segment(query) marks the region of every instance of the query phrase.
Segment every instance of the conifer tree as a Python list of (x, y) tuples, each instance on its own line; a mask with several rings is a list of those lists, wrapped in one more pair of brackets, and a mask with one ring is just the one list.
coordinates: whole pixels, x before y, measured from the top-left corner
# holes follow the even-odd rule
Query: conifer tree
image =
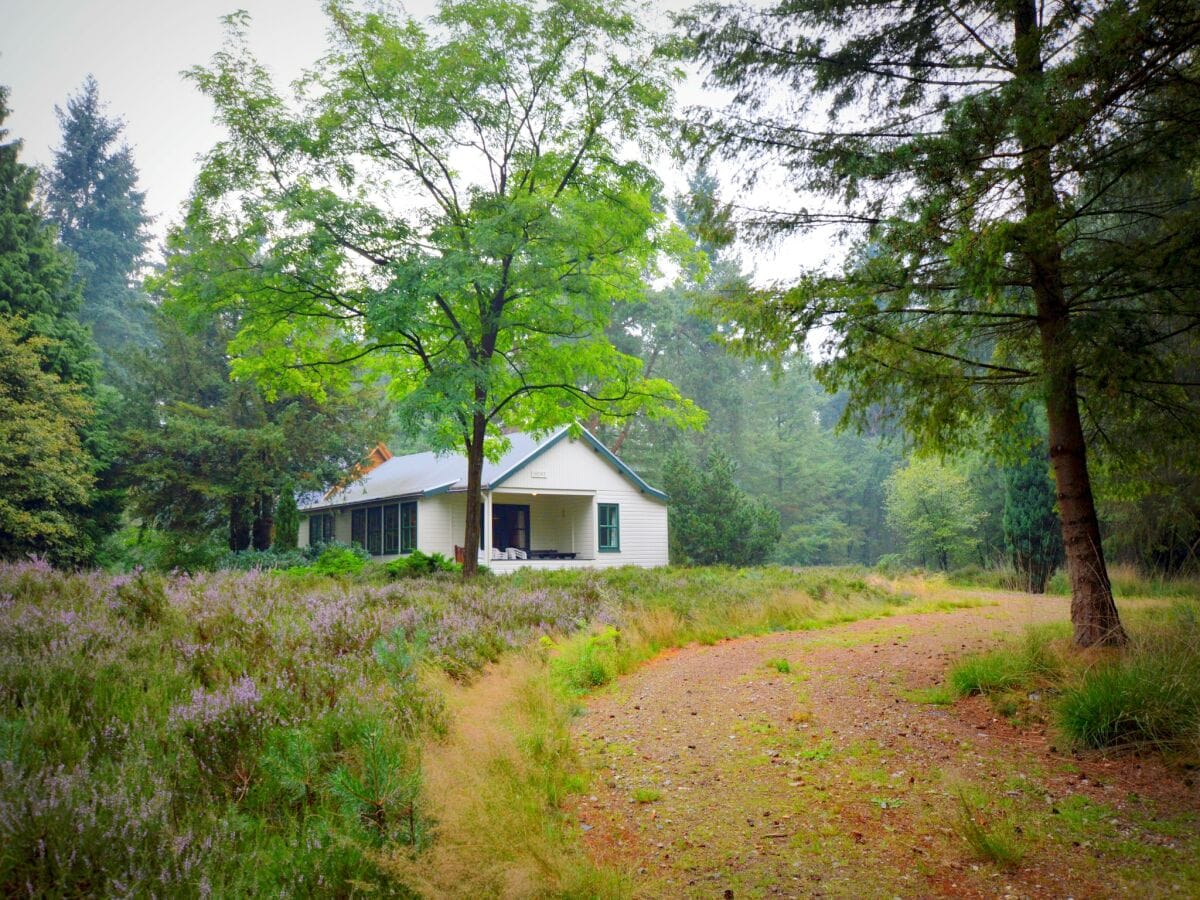
[(916, 438), (943, 451), (963, 442), (971, 420), (985, 415), (1001, 434), (1018, 424), (1031, 397), (1043, 402), (1072, 590), (1072, 617), (1077, 645), (1120, 644), (1126, 641), (1107, 574), (1088, 461), (1109, 438), (1131, 434), (1134, 452), (1144, 453), (1151, 428), (1157, 445), (1181, 448), (1197, 463), (1193, 426), (1200, 411), (1193, 336), (1200, 323), (1200, 196), (1186, 174), (1196, 166), (1200, 123), (1200, 9), (1193, 0), (1049, 0), (786, 0), (767, 10), (710, 5), (684, 18), (690, 54), (708, 64), (716, 86), (735, 92), (732, 110), (695, 116), (692, 135), (707, 149), (761, 162), (775, 159), (800, 196), (795, 204), (747, 214), (764, 237), (834, 227), (849, 243), (844, 266), (799, 273), (791, 286), (735, 313), (760, 347), (789, 349), (817, 328), (830, 339), (820, 374), (827, 385), (851, 392), (851, 420), (891, 414)]
[(95, 370), (94, 346), (76, 316), (80, 300), (69, 257), (60, 250), (33, 197), (38, 173), (19, 161), (20, 141), (5, 142), (8, 90), (0, 86), (0, 485), (0, 558), (18, 558), (29, 553), (47, 554), (58, 564), (85, 561), (92, 549), (83, 525), (94, 482), (93, 461), (84, 448), (82, 437), (92, 415), (90, 400)]
[(120, 385), (124, 379), (127, 350), (148, 344), (150, 304), (140, 286), (139, 271), (146, 254), (150, 218), (145, 211), (145, 193), (137, 189), (138, 173), (129, 147), (120, 141), (124, 123), (105, 115), (96, 80), (89, 75), (78, 94), (67, 98), (66, 109), (56, 108), (63, 136), (47, 178), (46, 203), (51, 220), (58, 226), (60, 241), (74, 253), (83, 295), (81, 318), (91, 328), (109, 381)]

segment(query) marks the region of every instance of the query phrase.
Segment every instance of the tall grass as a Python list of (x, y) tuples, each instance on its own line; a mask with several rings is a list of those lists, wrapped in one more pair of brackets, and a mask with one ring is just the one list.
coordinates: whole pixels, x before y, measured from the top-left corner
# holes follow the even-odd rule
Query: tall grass
[[(1160, 573), (1143, 573), (1131, 564), (1115, 564), (1107, 567), (1114, 594), (1119, 597), (1168, 598), (1188, 598), (1200, 596), (1200, 579), (1193, 575), (1165, 576)], [(954, 586), (1009, 591), (1022, 591), (1026, 589), (1026, 579), (1009, 566), (1003, 564), (987, 568), (974, 565), (965, 566), (947, 573), (946, 582)], [(1058, 569), (1047, 582), (1046, 593), (1054, 595), (1068, 595), (1071, 591), (1069, 576), (1065, 569)]]
[(1022, 638), (1007, 641), (991, 651), (965, 656), (951, 667), (946, 680), (958, 697), (971, 694), (1000, 695), (1017, 690), (1046, 689), (1052, 698), (1052, 711), (1062, 733), (1073, 745), (1095, 749), (1148, 749), (1185, 753), (1200, 760), (1200, 597), (1166, 604), (1154, 602), (1127, 607), (1123, 612), (1132, 642), (1123, 652), (1082, 653), (1070, 648), (1066, 624), (1029, 628)]
[(1123, 655), (1102, 657), (1064, 686), (1058, 709), (1059, 726), (1078, 745), (1095, 748), (1129, 748), (1148, 747), (1200, 756), (1200, 604), (1181, 601), (1167, 608), (1145, 612), (1136, 621), (1137, 628), (1131, 628), (1131, 645)]
[(466, 586), (452, 580), (426, 580), (374, 586), (256, 572), (166, 578), (154, 575), (63, 574), (37, 562), (0, 566), (0, 894), (218, 894), (222, 895), (344, 893), (352, 887), (404, 894), (407, 888), (378, 863), (383, 847), (425, 848), (432, 836), (421, 754), (426, 735), (446, 731), (440, 698), (426, 687), (430, 667), (465, 676), (541, 634), (569, 632), (601, 614), (597, 597), (560, 588), (528, 589), (504, 581)]
[[(466, 584), (446, 576), (374, 584), (357, 576), (323, 577), (251, 570), (190, 576), (65, 574), (35, 561), (0, 565), (0, 893), (186, 895), (408, 893), (459, 884), (476, 893), (605, 896), (624, 892), (622, 879), (587, 862), (561, 809), (564, 795), (581, 787), (566, 731), (579, 694), (608, 682), (668, 646), (945, 606), (946, 600), (897, 589), (878, 576), (854, 570), (629, 570), (524, 574)], [(497, 661), (513, 667), (492, 696), (475, 675)]]

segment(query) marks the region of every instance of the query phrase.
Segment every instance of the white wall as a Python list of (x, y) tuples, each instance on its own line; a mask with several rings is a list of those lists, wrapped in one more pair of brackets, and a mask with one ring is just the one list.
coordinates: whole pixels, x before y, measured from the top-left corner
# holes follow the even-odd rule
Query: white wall
[[(583, 566), (603, 567), (633, 565), (649, 567), (668, 564), (667, 504), (652, 495), (646, 494), (583, 441), (564, 438), (501, 484), (493, 494), (493, 502), (529, 504), (530, 508), (531, 548), (575, 552)], [(419, 500), (417, 548), (426, 553), (441, 553), (452, 558), (454, 547), (464, 541), (466, 500), (465, 493), (447, 493)], [(620, 509), (620, 552), (599, 552), (597, 545), (597, 503), (616, 503)], [(335, 538), (342, 543), (350, 543), (350, 510), (337, 510), (335, 514)], [(307, 519), (300, 528), (300, 547), (308, 544)], [(498, 571), (513, 568), (505, 563)]]

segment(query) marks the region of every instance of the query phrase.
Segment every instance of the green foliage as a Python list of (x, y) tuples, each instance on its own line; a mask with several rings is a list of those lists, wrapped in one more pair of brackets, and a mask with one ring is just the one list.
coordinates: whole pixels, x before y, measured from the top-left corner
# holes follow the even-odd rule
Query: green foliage
[[(661, 140), (674, 75), (625, 5), (531, 0), (463, 0), (443, 3), (429, 23), (419, 22), (390, 7), (364, 12), (342, 3), (330, 3), (332, 48), (302, 82), (314, 88), (287, 102), (245, 46), (245, 15), (230, 16), (230, 45), (190, 76), (212, 100), (229, 137), (208, 155), (184, 227), (172, 236), (166, 282), (197, 305), (219, 310), (236, 322), (230, 345), (235, 377), (256, 379), (268, 392), (324, 398), (370, 380), (385, 382), (398, 423), (436, 449), (464, 449), (473, 472), (504, 446), (503, 425), (539, 432), (592, 415), (618, 420), (637, 411), (691, 425), (701, 417), (667, 382), (645, 377), (639, 360), (616, 351), (603, 333), (616, 304), (637, 298), (661, 254), (681, 255), (687, 240), (664, 225), (656, 204), (659, 180), (640, 158)], [(478, 485), (470, 478), (465, 546), (474, 546)]]
[(785, 658), (775, 658), (767, 661), (766, 665), (781, 674), (789, 674), (791, 671), (790, 663)]
[(35, 170), (19, 162), (20, 142), (1, 143), (8, 133), (2, 127), (7, 116), (7, 89), (0, 88), (0, 373), (0, 477), (5, 485), (0, 501), (0, 558), (19, 558), (28, 553), (47, 554), (63, 564), (86, 561), (96, 548), (86, 526), (88, 510), (93, 498), (96, 462), (85, 442), (95, 414), (95, 347), (77, 318), (80, 298), (69, 257), (56, 246), (52, 229), (44, 223), (32, 197), (37, 179)]
[(447, 728), (446, 712), (441, 697), (423, 686), (419, 666), (427, 651), (426, 638), (420, 635), (410, 639), (404, 631), (399, 629), (376, 641), (373, 647), (375, 659), (386, 673), (393, 691), (393, 701), (401, 731), (405, 736), (414, 737), (426, 729), (443, 735)]
[(288, 570), (290, 574), (299, 575), (315, 574), (326, 576), (350, 576), (362, 573), (371, 556), (359, 546), (351, 546), (335, 543), (323, 545), (318, 556), (309, 565)]
[(452, 573), (461, 572), (461, 564), (455, 563), (440, 553), (426, 554), (419, 550), (414, 550), (409, 553), (385, 564), (386, 571), (392, 578), (426, 577), (438, 573)]
[(289, 482), (284, 484), (275, 512), (274, 521), (274, 533), (272, 543), (273, 548), (278, 551), (285, 552), (297, 548), (300, 525), (300, 518), (296, 500), (295, 491), (292, 484)]
[(553, 661), (553, 671), (556, 677), (574, 692), (583, 693), (608, 683), (628, 669), (632, 663), (619, 630), (611, 626), (597, 633), (585, 635), (574, 640), (568, 651), (561, 654)]
[(87, 504), (94, 480), (89, 461), (81, 445), (79, 431), (92, 413), (80, 385), (62, 382), (58, 376), (42, 370), (47, 339), (32, 336), (21, 339), (22, 319), (0, 319), (0, 476), (5, 488), (0, 494), (0, 558), (11, 559), (30, 553), (48, 554), (63, 561), (79, 558), (80, 512)]
[(106, 376), (118, 385), (127, 386), (127, 362), (132, 351), (149, 345), (151, 305), (136, 282), (147, 251), (150, 219), (144, 208), (145, 193), (137, 189), (138, 174), (129, 146), (120, 143), (123, 122), (105, 116), (96, 80), (89, 75), (78, 94), (67, 99), (66, 110), (56, 109), (62, 133), (62, 145), (56, 150), (45, 188), (48, 218), (57, 226), (62, 244), (74, 253), (83, 299), (79, 317), (89, 327), (100, 350)]
[(957, 470), (928, 458), (915, 458), (891, 476), (886, 485), (887, 494), (886, 503), (888, 522), (904, 541), (909, 556), (923, 565), (932, 564), (946, 571), (952, 561), (968, 554), (974, 545), (974, 532), (982, 516), (966, 478)]
[(693, 465), (681, 451), (671, 455), (664, 466), (663, 485), (670, 499), (670, 539), (672, 560), (697, 564), (755, 565), (764, 562), (779, 541), (779, 513), (760, 500), (748, 496), (734, 481), (736, 466), (728, 456), (714, 450), (700, 467)]
[(388, 843), (397, 842), (418, 848), (428, 843), (429, 835), (426, 822), (418, 808), (421, 786), (420, 766), (412, 748), (406, 745), (390, 745), (379, 731), (371, 730), (353, 749), (346, 764), (338, 767), (328, 778), (329, 791), (340, 804), (346, 820), (364, 835), (373, 846), (381, 847)]
[(1013, 567), (1024, 579), (1021, 589), (1034, 593), (1044, 593), (1049, 578), (1064, 560), (1061, 525), (1056, 508), (1055, 487), (1050, 472), (1049, 455), (1039, 435), (1035, 445), (1024, 459), (1004, 468), (1004, 497), (1003, 528), (1006, 545)]
[(319, 403), (307, 397), (279, 394), (271, 397), (251, 383), (232, 381), (226, 346), (233, 333), (233, 320), (191, 307), (191, 297), (169, 293), (164, 297), (154, 315), (155, 347), (143, 358), (137, 374), (138, 400), (126, 430), (129, 497), (141, 518), (179, 545), (205, 544), (216, 537), (234, 552), (269, 549), (276, 526), (276, 500), (297, 487), (320, 488), (341, 478), (359, 459), (372, 423), (373, 398), (369, 392)]

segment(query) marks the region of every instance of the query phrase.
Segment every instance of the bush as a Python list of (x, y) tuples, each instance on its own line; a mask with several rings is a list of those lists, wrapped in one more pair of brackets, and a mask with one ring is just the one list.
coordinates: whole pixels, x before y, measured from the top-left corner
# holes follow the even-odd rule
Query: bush
[(408, 555), (400, 557), (387, 563), (384, 568), (389, 576), (393, 578), (412, 578), (425, 577), (441, 573), (461, 573), (462, 565), (455, 563), (440, 553), (428, 555), (418, 550), (413, 550)]
[(288, 568), (286, 571), (291, 575), (301, 575), (348, 576), (361, 574), (370, 558), (369, 554), (361, 548), (335, 543), (322, 545), (318, 555), (309, 565)]
[(217, 570), (226, 570), (243, 571), (284, 569), (305, 566), (317, 558), (323, 548), (319, 547), (297, 548), (299, 547), (282, 548), (274, 547), (267, 550), (247, 550), (238, 552), (228, 551), (217, 560), (216, 566)]

